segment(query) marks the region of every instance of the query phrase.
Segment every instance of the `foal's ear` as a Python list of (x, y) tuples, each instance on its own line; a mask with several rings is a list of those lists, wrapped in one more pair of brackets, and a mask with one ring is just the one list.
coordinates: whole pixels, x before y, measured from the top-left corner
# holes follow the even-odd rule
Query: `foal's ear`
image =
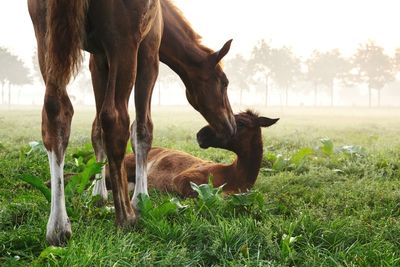
[(222, 48), (218, 51), (210, 55), (210, 60), (211, 60), (213, 64), (217, 65), (221, 60), (222, 60), (223, 56), (224, 58), (229, 51), (233, 40), (232, 38), (231, 40), (227, 41)]
[(273, 119), (265, 117), (259, 117), (257, 118), (258, 122), (258, 125), (261, 127), (268, 127), (274, 124), (278, 121), (279, 121), (279, 118), (275, 119)]

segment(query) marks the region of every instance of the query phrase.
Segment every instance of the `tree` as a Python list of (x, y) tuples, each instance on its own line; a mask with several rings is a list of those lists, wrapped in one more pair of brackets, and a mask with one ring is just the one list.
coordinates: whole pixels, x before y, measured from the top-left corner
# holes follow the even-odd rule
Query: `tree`
[(6, 79), (7, 79), (9, 83), (9, 88), (8, 96), (9, 98), (8, 103), (10, 106), (11, 102), (11, 86), (20, 86), (24, 85), (29, 84), (32, 82), (31, 77), (29, 74), (29, 70), (17, 56), (13, 55), (11, 55), (10, 60), (8, 63), (7, 68), (7, 74)]
[(12, 54), (4, 48), (0, 48), (0, 66), (2, 66), (0, 69), (0, 81), (2, 88), (2, 104), (4, 104), (4, 88), (7, 82), (8, 84), (8, 104), (11, 105), (11, 85), (22, 85), (29, 84), (31, 81), (28, 68), (26, 68), (21, 60), (16, 56)]
[(310, 57), (306, 62), (307, 68), (306, 79), (307, 79), (313, 84), (314, 88), (314, 106), (317, 106), (318, 100), (318, 86), (322, 83), (321, 79), (322, 80), (321, 76), (323, 76), (321, 64), (321, 54), (320, 52), (315, 50)]
[(268, 106), (269, 88), (269, 80), (271, 71), (270, 67), (271, 55), (271, 48), (269, 44), (265, 40), (261, 40), (258, 45), (253, 48), (252, 54), (249, 63), (250, 70), (253, 72), (253, 77), (263, 77), (260, 79), (264, 79), (265, 87), (265, 106)]
[(4, 104), (5, 100), (4, 92), (4, 88), (8, 80), (7, 81), (8, 71), (8, 67), (7, 67), (10, 62), (12, 56), (11, 55), (5, 48), (0, 47), (0, 81), (2, 89), (2, 94), (1, 92), (2, 98), (2, 104)]
[(347, 75), (350, 71), (351, 67), (348, 61), (343, 57), (338, 49), (335, 49), (330, 51), (322, 53), (318, 51), (314, 51), (310, 58), (306, 61), (308, 69), (307, 77), (314, 85), (314, 99), (315, 105), (317, 104), (318, 88), (319, 84), (325, 86), (329, 91), (331, 99), (331, 106), (333, 106), (334, 100), (334, 84), (335, 80), (339, 79), (343, 81), (346, 79)]
[(287, 107), (288, 105), (288, 93), (289, 89), (301, 75), (300, 66), (300, 61), (294, 54), (290, 48), (286, 47), (276, 48), (271, 49), (270, 54), (270, 75), (272, 79), (279, 87), (284, 89), (285, 93), (285, 101)]
[(368, 87), (369, 99), (369, 107), (373, 106), (372, 105), (372, 90), (376, 90), (378, 94), (378, 106), (380, 106), (381, 98), (381, 91), (384, 86), (395, 79), (395, 73), (393, 63), (390, 57), (384, 53), (384, 49), (373, 42), (371, 40), (365, 44), (360, 46), (357, 51), (353, 58), (353, 63), (357, 73), (356, 77), (360, 83), (366, 83)]
[(249, 71), (249, 63), (242, 55), (238, 54), (232, 59), (228, 60), (225, 64), (225, 71), (229, 80), (230, 80), (230, 86), (239, 90), (240, 94), (240, 105), (242, 105), (243, 101), (243, 90), (248, 88), (250, 79), (251, 79), (251, 74)]

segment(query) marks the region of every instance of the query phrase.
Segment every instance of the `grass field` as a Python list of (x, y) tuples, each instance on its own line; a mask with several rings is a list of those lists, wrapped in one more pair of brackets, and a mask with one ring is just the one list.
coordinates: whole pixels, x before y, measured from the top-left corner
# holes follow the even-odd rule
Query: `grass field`
[[(45, 230), (49, 212), (49, 203), (39, 191), (18, 178), (28, 175), (39, 177), (43, 182), (49, 179), (47, 155), (39, 149), (30, 153), (29, 141), (40, 141), (40, 109), (21, 109), (11, 111), (0, 109), (0, 266), (210, 266), (400, 266), (400, 127), (400, 110), (336, 109), (259, 109), (262, 115), (282, 118), (278, 124), (263, 130), (265, 152), (261, 171), (253, 192), (236, 198), (221, 198), (216, 194), (211, 204), (201, 199), (179, 200), (186, 208), (175, 208), (165, 212), (165, 208), (173, 196), (151, 191), (151, 204), (156, 212), (146, 214), (134, 229), (122, 230), (115, 228), (112, 208), (94, 208), (88, 191), (70, 196), (68, 203), (73, 232), (73, 236), (66, 248), (46, 247)], [(155, 128), (154, 145), (179, 149), (203, 158), (228, 163), (235, 155), (225, 151), (213, 149), (201, 150), (195, 140), (195, 134), (206, 122), (190, 108), (155, 108), (153, 112)], [(67, 173), (80, 171), (72, 155), (78, 151), (85, 150), (90, 142), (90, 127), (94, 112), (87, 109), (76, 109), (65, 169)]]

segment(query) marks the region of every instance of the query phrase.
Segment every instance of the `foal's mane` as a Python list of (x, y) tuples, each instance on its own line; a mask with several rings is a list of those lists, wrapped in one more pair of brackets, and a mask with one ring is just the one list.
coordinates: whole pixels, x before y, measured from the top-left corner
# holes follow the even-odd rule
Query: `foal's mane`
[(162, 3), (166, 5), (168, 10), (170, 11), (173, 16), (179, 23), (179, 25), (178, 25), (185, 35), (190, 39), (200, 48), (204, 51), (210, 54), (214, 52), (214, 51), (209, 48), (205, 46), (201, 43), (202, 38), (203, 37), (196, 32), (195, 32), (190, 23), (186, 18), (181, 10), (174, 4), (172, 0), (161, 0)]

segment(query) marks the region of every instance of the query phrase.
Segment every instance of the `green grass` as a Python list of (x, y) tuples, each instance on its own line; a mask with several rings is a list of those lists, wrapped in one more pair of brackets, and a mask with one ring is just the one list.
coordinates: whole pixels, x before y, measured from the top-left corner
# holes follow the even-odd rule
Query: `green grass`
[[(263, 131), (265, 151), (261, 171), (255, 187), (254, 197), (236, 200), (231, 198), (219, 199), (209, 204), (200, 199), (180, 200), (187, 207), (160, 217), (155, 215), (146, 216), (132, 229), (119, 229), (115, 228), (113, 211), (109, 208), (97, 208), (92, 205), (89, 193), (76, 194), (68, 203), (72, 223), (73, 237), (66, 248), (48, 248), (45, 239), (45, 229), (49, 212), (49, 204), (43, 194), (18, 178), (29, 174), (45, 181), (50, 179), (46, 154), (37, 150), (26, 156), (30, 149), (29, 142), (40, 140), (40, 109), (21, 109), (9, 111), (0, 109), (0, 266), (240, 266), (400, 266), (400, 138), (400, 110), (350, 110), (310, 109), (260, 110), (262, 115), (282, 118), (278, 124)], [(153, 145), (180, 149), (200, 157), (220, 162), (230, 162), (235, 156), (231, 153), (217, 149), (201, 150), (195, 140), (195, 134), (206, 122), (191, 109), (157, 108), (153, 112), (155, 129)], [(70, 144), (66, 158), (66, 172), (77, 172), (77, 167), (72, 155), (90, 142), (90, 126), (94, 112), (90, 109), (77, 109), (74, 118)], [(156, 211), (175, 196), (151, 191), (151, 201)], [(333, 145), (333, 151), (323, 146), (321, 138), (329, 138)]]

